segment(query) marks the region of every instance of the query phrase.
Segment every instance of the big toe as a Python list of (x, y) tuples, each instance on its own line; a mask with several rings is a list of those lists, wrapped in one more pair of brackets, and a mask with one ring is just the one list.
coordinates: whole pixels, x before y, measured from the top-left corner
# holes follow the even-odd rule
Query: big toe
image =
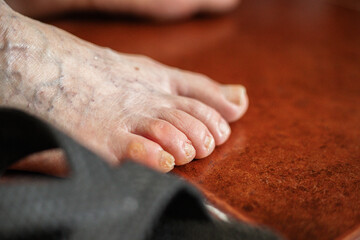
[(245, 113), (247, 111), (249, 102), (247, 94), (246, 89), (244, 86), (240, 85), (222, 85), (220, 88), (223, 95), (226, 99), (237, 107), (236, 113), (234, 114), (232, 119), (229, 120), (231, 121), (235, 121), (242, 117)]
[(196, 99), (213, 108), (220, 113), (223, 118), (229, 122), (235, 121), (242, 117), (246, 111), (248, 107), (248, 99), (245, 87), (241, 85), (222, 85), (212, 80), (205, 76), (200, 74), (196, 74), (184, 71), (178, 71), (176, 75), (175, 73), (176, 89), (179, 95), (187, 97)]

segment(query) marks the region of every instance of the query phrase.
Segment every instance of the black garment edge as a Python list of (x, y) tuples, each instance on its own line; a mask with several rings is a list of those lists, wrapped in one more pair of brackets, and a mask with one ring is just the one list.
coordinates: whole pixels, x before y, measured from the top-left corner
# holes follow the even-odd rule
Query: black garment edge
[(45, 182), (14, 183), (0, 184), (0, 239), (8, 240), (47, 239), (71, 239), (75, 240), (86, 239), (156, 240), (211, 239), (279, 239), (275, 234), (266, 229), (233, 222), (229, 224), (216, 221), (205, 210), (202, 197), (197, 190), (179, 178), (169, 175), (161, 174), (129, 161), (124, 162), (119, 168), (113, 168), (108, 165), (99, 157), (72, 139), (48, 124), (23, 112), (14, 109), (0, 108), (0, 176), (5, 172), (6, 168), (20, 159), (32, 153), (53, 148), (63, 148), (71, 170), (70, 176), (64, 179), (52, 178)]

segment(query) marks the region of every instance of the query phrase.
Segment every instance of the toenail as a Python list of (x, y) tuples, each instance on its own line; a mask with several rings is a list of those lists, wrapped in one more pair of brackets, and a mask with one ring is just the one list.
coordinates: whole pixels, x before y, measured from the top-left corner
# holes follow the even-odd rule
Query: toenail
[(161, 151), (161, 154), (159, 164), (162, 169), (167, 172), (173, 169), (175, 164), (175, 160), (173, 156), (170, 154), (164, 151)]
[(219, 123), (219, 129), (223, 137), (224, 136), (228, 136), (230, 133), (230, 128), (228, 124), (223, 120), (222, 119)]
[(130, 158), (137, 159), (144, 159), (146, 156), (146, 150), (143, 144), (138, 142), (131, 142), (128, 147), (128, 153)]
[(186, 159), (191, 160), (195, 157), (196, 153), (196, 152), (193, 146), (189, 143), (185, 143), (184, 146), (185, 153), (186, 155)]
[(211, 151), (214, 147), (214, 141), (213, 137), (209, 136), (206, 136), (205, 141), (205, 148), (209, 151)]
[(246, 96), (247, 95), (246, 88), (245, 87), (240, 85), (240, 98), (243, 100)]
[(226, 85), (222, 87), (222, 91), (227, 100), (235, 104), (240, 106), (245, 98), (246, 98), (246, 89), (244, 86), (240, 85)]

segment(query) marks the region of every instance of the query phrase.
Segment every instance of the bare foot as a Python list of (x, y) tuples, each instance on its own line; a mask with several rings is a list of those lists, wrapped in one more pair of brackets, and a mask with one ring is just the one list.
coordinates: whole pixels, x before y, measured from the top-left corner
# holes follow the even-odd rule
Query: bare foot
[(28, 16), (35, 17), (39, 17), (62, 13), (67, 11), (80, 10), (98, 10), (113, 13), (122, 13), (133, 14), (158, 19), (177, 19), (187, 17), (199, 12), (221, 13), (233, 9), (239, 2), (239, 0), (51, 0), (7, 0), (8, 4), (15, 10)]
[(107, 159), (112, 164), (117, 164), (121, 159), (130, 158), (162, 171), (169, 171), (176, 165), (186, 164), (195, 158), (204, 158), (214, 150), (215, 145), (223, 144), (230, 135), (229, 123), (238, 119), (247, 111), (248, 101), (245, 88), (239, 85), (220, 85), (205, 76), (165, 66), (146, 57), (122, 54), (88, 43), (54, 27), (37, 22), (12, 11), (0, 0), (0, 15), (1, 19), (0, 34), (0, 105), (18, 108), (34, 114), (52, 123)]

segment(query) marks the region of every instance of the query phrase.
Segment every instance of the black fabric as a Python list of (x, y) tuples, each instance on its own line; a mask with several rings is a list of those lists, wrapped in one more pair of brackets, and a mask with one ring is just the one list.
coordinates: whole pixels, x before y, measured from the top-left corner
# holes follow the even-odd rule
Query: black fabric
[(64, 134), (47, 124), (20, 111), (9, 109), (0, 109), (0, 174), (4, 173), (5, 169), (22, 157), (35, 152), (52, 148), (60, 148), (64, 150), (71, 169), (70, 177), (64, 179), (52, 178), (47, 181), (23, 183), (14, 183), (0, 184), (0, 239), (12, 240), (17, 239), (120, 239), (125, 240), (206, 239), (278, 239), (269, 231), (241, 224), (229, 224), (219, 223), (209, 216), (202, 203), (202, 198), (194, 188), (178, 178), (168, 175), (158, 173), (136, 164), (128, 161), (118, 168), (112, 168), (97, 156)]

